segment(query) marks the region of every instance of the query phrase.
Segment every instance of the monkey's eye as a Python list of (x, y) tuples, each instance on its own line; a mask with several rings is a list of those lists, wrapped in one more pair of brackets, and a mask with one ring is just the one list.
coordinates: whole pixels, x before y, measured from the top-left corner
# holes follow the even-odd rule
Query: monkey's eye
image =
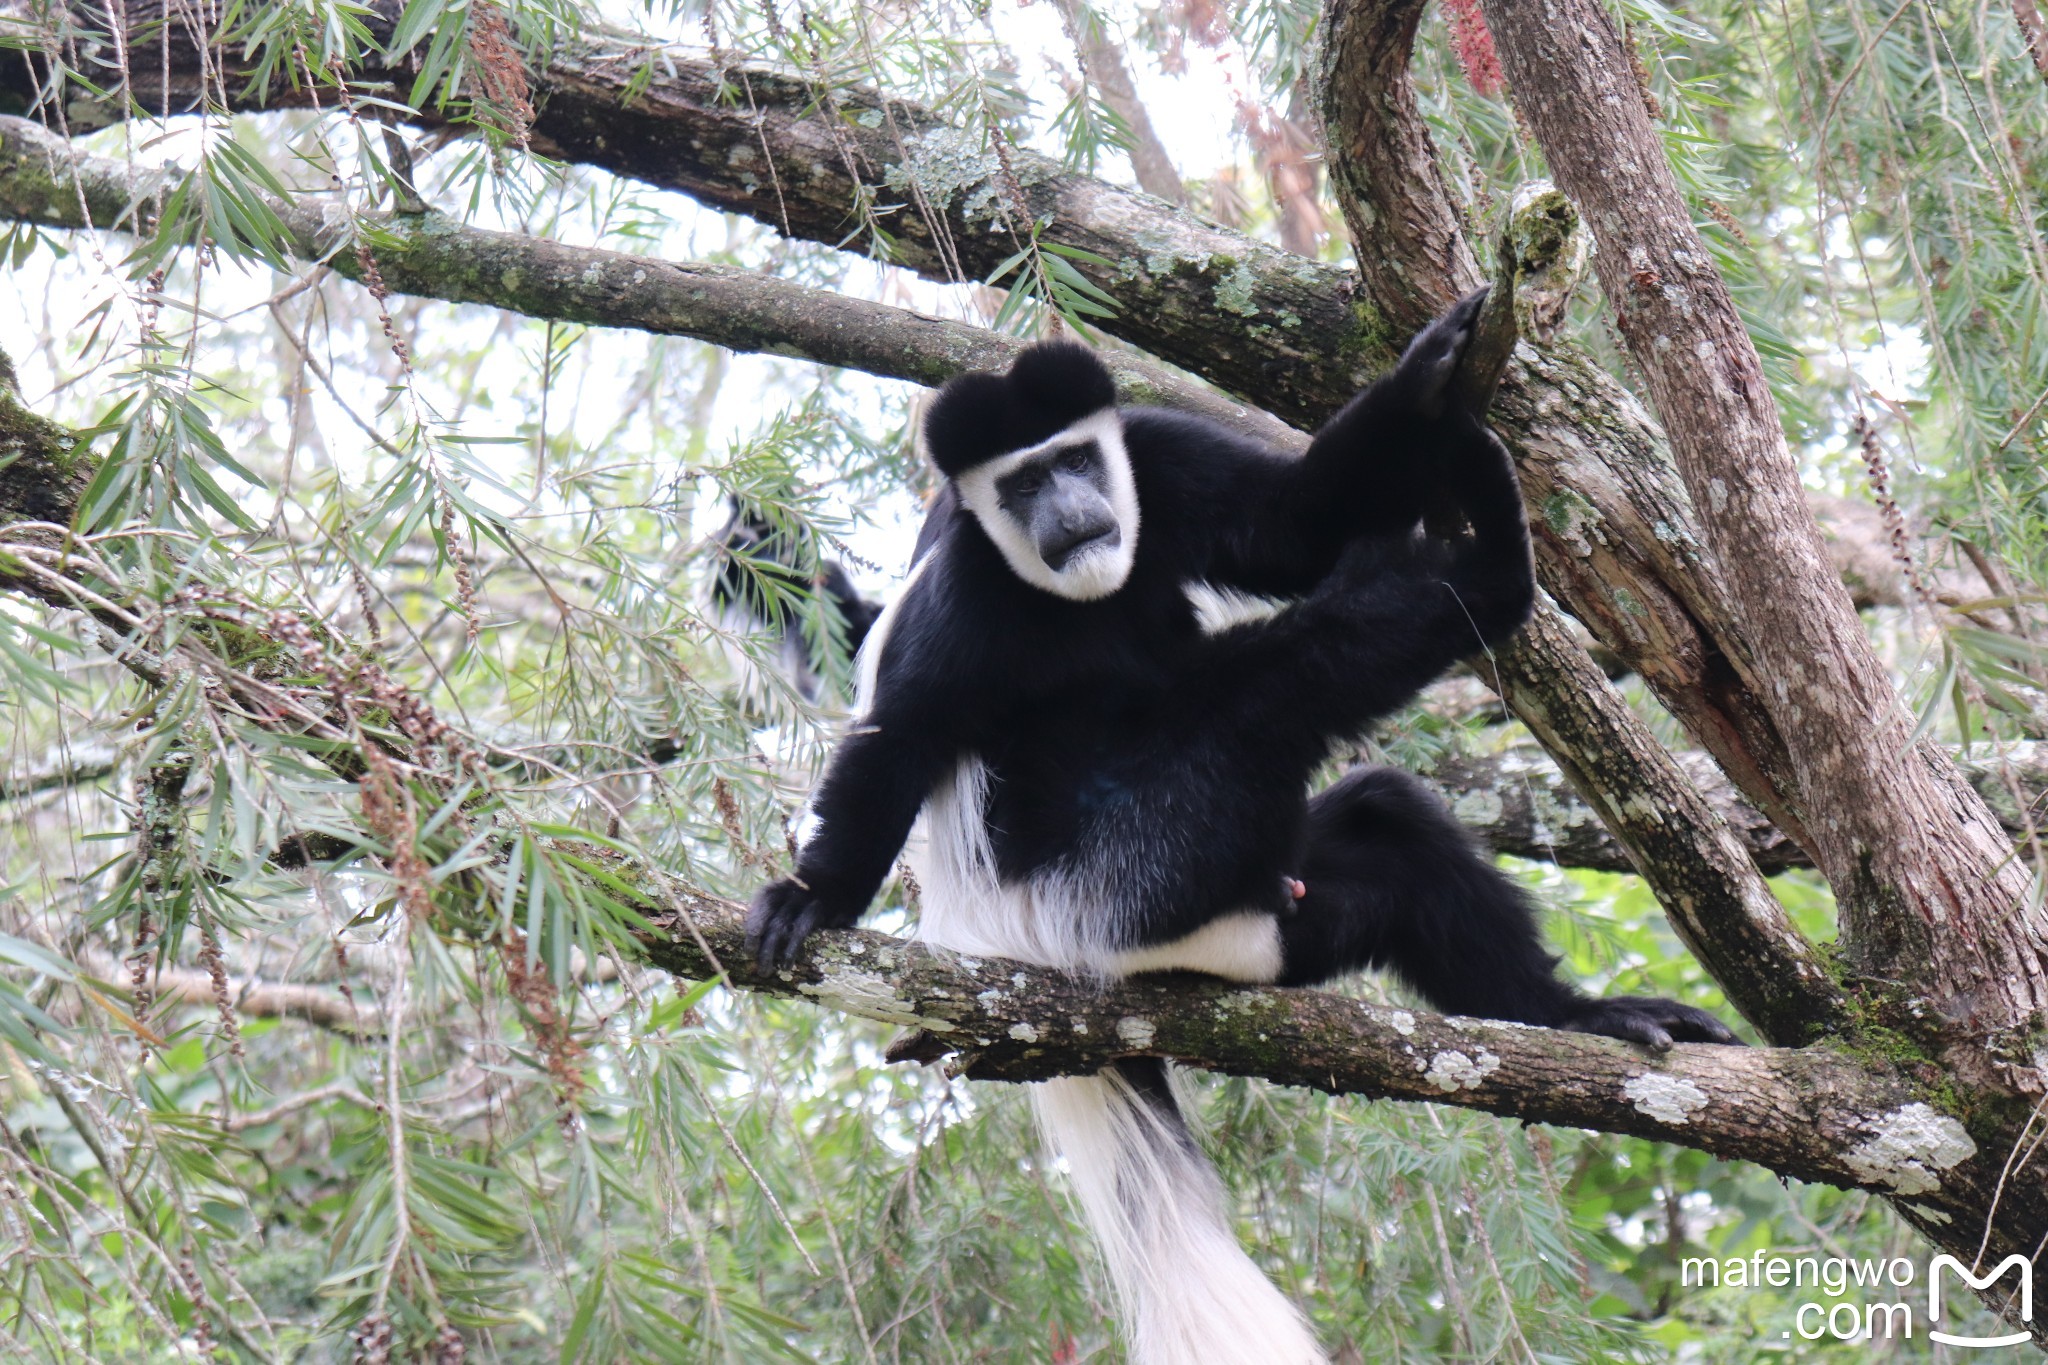
[(1060, 461), (1061, 466), (1066, 470), (1077, 473), (1085, 472), (1092, 464), (1091, 450), (1085, 446), (1071, 448), (1063, 454)]
[(1027, 498), (1037, 495), (1044, 488), (1044, 476), (1037, 472), (1030, 472), (1020, 476), (1010, 483), (1008, 490), (1012, 495)]

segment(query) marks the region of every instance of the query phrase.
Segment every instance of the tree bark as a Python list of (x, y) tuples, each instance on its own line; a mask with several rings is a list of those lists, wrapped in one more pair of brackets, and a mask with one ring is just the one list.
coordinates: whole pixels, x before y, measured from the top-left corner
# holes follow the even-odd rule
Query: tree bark
[[(1898, 699), (1838, 579), (1831, 574), (1755, 350), (1694, 226), (1639, 94), (1623, 38), (1598, 0), (1548, 0), (1543, 7), (1487, 0), (1484, 11), (1520, 114), (1543, 148), (1560, 185), (1589, 218), (1599, 279), (1659, 411), (1746, 645), (1737, 665), (1786, 746), (1794, 779), (1784, 792), (1818, 866), (1836, 889), (1849, 961), (1872, 983), (1910, 983), (1900, 1025), (1938, 1034), (1952, 1060), (1974, 1078), (2039, 1094), (2044, 1080), (2025, 1040), (2048, 1006), (2048, 918), (2029, 896), (2029, 879), (1995, 819), (1939, 747), (1913, 739), (1914, 721)], [(2000, 1034), (2023, 1060), (1995, 1060), (1982, 1042)]]
[(2044, 80), (2048, 80), (2048, 25), (2034, 0), (2012, 0), (2014, 14), (2030, 57)]
[[(1918, 1103), (1910, 1089), (1832, 1050), (1677, 1046), (1658, 1059), (1614, 1040), (1379, 1006), (1321, 991), (1251, 988), (1189, 975), (1146, 977), (1108, 986), (1014, 961), (966, 958), (866, 930), (817, 935), (790, 969), (762, 974), (746, 952), (741, 908), (699, 898), (667, 898), (666, 940), (649, 944), (653, 964), (690, 979), (722, 974), (734, 986), (799, 998), (912, 1031), (891, 1049), (899, 1059), (950, 1060), (955, 1072), (974, 1078), (1018, 1081), (1087, 1073), (1122, 1055), (1168, 1056), (1228, 1074), (1255, 1076), (1335, 1093), (1452, 1103), (1512, 1117), (1658, 1138), (1833, 1184), (1887, 1186), (1859, 1169), (1857, 1153), (1899, 1110)], [(1955, 1140), (1929, 1175), (1959, 1190), (1996, 1178), (1995, 1163), (1960, 1154), (1975, 1145), (1960, 1124), (1935, 1124)]]
[[(1805, 837), (1784, 794), (1791, 787), (1790, 759), (1765, 709), (1748, 691), (1737, 663), (1746, 656), (1726, 595), (1696, 533), (1692, 509), (1658, 433), (1628, 394), (1574, 347), (1550, 345), (1519, 351), (1492, 409), (1493, 426), (1514, 451), (1535, 522), (1539, 572), (1551, 594), (1648, 683), (1661, 701), (1755, 803), (1796, 841)], [(1431, 315), (1478, 279), (1478, 267), (1416, 103), (1408, 68), (1423, 0), (1331, 0), (1324, 8), (1321, 83), (1331, 173), (1354, 240), (1365, 287), (1389, 314), (1405, 321)], [(1530, 214), (1526, 232), (1546, 232), (1540, 218)]]
[[(736, 351), (773, 353), (933, 386), (966, 369), (1004, 368), (1027, 341), (978, 327), (729, 267), (656, 259), (467, 226), (437, 213), (351, 215), (331, 201), (265, 199), (292, 236), (288, 246), (308, 267), (321, 262), (348, 278), (359, 278), (362, 264), (353, 250), (338, 249), (364, 232), (384, 285), (401, 294), (502, 308), (532, 317), (693, 337)], [(148, 170), (84, 152), (33, 122), (0, 114), (0, 218), (55, 228), (149, 231), (156, 210), (181, 184), (181, 172)], [(1197, 411), (1252, 436), (1285, 443), (1299, 438), (1275, 418), (1139, 356), (1115, 351), (1104, 355), (1126, 400)], [(52, 486), (48, 455), (9, 474), (25, 491), (5, 503), (32, 512), (25, 489)], [(52, 492), (48, 511), (61, 511), (70, 504)], [(41, 420), (25, 414), (26, 434)], [(62, 522), (69, 513), (38, 518)]]
[(1546, 605), (1495, 659), (1487, 677), (1552, 757), (1569, 782), (1598, 813), (1631, 865), (1651, 887), (1675, 931), (1721, 986), (1732, 1004), (1771, 1042), (1802, 1045), (1840, 1027), (1845, 1007), (1820, 955), (1790, 920), (1728, 822), (1703, 796), (1567, 631), (1562, 618)]

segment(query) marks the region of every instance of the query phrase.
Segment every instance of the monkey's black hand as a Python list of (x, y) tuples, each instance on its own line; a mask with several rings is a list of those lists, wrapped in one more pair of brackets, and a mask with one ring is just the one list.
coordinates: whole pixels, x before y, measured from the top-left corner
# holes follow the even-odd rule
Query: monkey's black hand
[(1472, 340), (1479, 317), (1489, 291), (1483, 287), (1469, 294), (1416, 335), (1411, 341), (1393, 371), (1376, 386), (1380, 400), (1388, 404), (1389, 413), (1404, 412), (1425, 422), (1434, 422), (1445, 416), (1454, 378)]
[(747, 941), (759, 969), (775, 971), (792, 962), (807, 938), (818, 929), (851, 927), (858, 921), (860, 906), (849, 909), (793, 878), (773, 882), (755, 894), (747, 914)]
[(1625, 996), (1583, 1001), (1579, 1009), (1559, 1024), (1563, 1029), (1607, 1036), (1639, 1043), (1659, 1053), (1668, 1050), (1675, 1041), (1742, 1045), (1735, 1035), (1715, 1017), (1700, 1009), (1662, 998)]

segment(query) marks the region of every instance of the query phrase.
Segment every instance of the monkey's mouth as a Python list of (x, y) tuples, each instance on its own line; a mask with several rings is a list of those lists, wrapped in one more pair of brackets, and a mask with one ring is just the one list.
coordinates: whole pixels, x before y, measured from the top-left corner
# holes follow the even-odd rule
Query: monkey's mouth
[(1086, 534), (1060, 545), (1049, 546), (1043, 556), (1048, 567), (1057, 572), (1066, 569), (1077, 561), (1092, 555), (1113, 551), (1119, 547), (1122, 539), (1120, 529), (1113, 525), (1101, 531)]

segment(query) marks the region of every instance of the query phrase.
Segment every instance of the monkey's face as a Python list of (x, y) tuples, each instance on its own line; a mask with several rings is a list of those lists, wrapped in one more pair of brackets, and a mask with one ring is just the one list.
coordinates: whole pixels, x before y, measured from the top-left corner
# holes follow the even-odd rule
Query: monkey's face
[(1000, 456), (962, 472), (955, 481), (962, 499), (1020, 578), (1038, 588), (1075, 600), (1092, 600), (1111, 595), (1125, 583), (1134, 561), (1138, 519), (1136, 493), (1117, 415), (1112, 408), (1096, 414), (1033, 447)]
[(1107, 477), (1098, 445), (1090, 440), (1050, 451), (1031, 459), (994, 482), (999, 509), (1027, 531), (1041, 560), (1052, 570), (1061, 571), (1080, 556), (1112, 552), (1121, 541), (1120, 527), (1107, 493)]

